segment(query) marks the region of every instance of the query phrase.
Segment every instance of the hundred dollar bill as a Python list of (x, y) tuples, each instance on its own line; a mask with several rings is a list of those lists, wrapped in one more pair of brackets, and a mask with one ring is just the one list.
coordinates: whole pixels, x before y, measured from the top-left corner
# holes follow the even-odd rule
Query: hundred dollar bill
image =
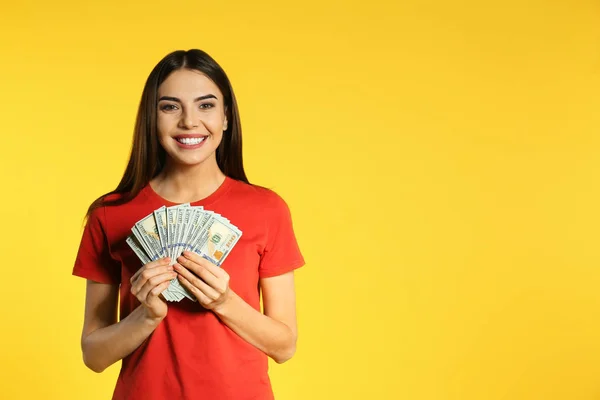
[[(189, 215), (187, 214), (188, 210), (184, 216), (183, 227), (183, 231), (178, 242), (177, 254), (181, 255), (183, 251), (191, 249), (192, 245), (192, 239), (196, 233), (203, 228), (205, 223), (209, 220), (209, 212), (205, 211), (202, 206), (197, 206), (189, 208)], [(186, 297), (194, 301), (197, 301), (195, 297), (184, 287), (177, 280), (177, 284), (173, 285), (173, 289), (181, 292)]]
[(188, 251), (192, 250), (196, 241), (198, 236), (211, 218), (212, 212), (205, 210), (201, 209), (197, 211), (197, 212), (192, 222), (192, 226), (189, 233), (184, 249), (184, 251)]
[(172, 246), (173, 244), (173, 251), (172, 256), (174, 261), (179, 256), (178, 251), (179, 247), (180, 235), (182, 228), (184, 218), (184, 214), (185, 210), (179, 208), (177, 211), (174, 229), (174, 236)]
[(153, 212), (135, 224), (139, 233), (141, 233), (142, 239), (146, 243), (148, 248), (151, 252), (150, 257), (153, 260), (167, 256), (163, 253), (158, 230)]
[(137, 226), (135, 225), (134, 225), (131, 230), (138, 243), (144, 251), (147, 256), (152, 260), (154, 260), (152, 250), (144, 240), (143, 237), (143, 233), (139, 231)]
[(241, 232), (225, 221), (217, 217), (214, 217), (212, 222), (199, 242), (194, 251), (214, 264), (220, 267), (241, 236)]
[[(175, 263), (177, 258), (181, 255), (186, 237), (185, 235), (191, 220), (191, 216), (194, 210), (189, 207), (177, 209), (177, 211), (175, 235), (172, 253), (173, 263)], [(184, 287), (181, 284), (177, 278), (174, 278), (169, 286), (169, 291), (179, 300), (186, 297), (194, 301), (196, 301), (195, 297)]]
[(193, 301), (196, 301), (196, 298), (184, 287), (180, 284), (177, 278), (174, 278), (170, 283), (166, 290), (169, 294), (169, 295), (175, 299), (174, 301), (178, 301), (186, 297)]
[(171, 259), (171, 264), (175, 264), (175, 255), (174, 257), (177, 234), (178, 210), (189, 207), (189, 202), (181, 205), (171, 207), (167, 207), (166, 211), (167, 225), (167, 236), (168, 240), (167, 251), (168, 255)]
[[(184, 231), (185, 216), (187, 211), (190, 207), (190, 203), (187, 203), (176, 206), (166, 208), (167, 218), (167, 232), (169, 255), (172, 264), (176, 263), (176, 258), (182, 253), (179, 250), (180, 244), (183, 239), (182, 235)], [(177, 301), (187, 297), (195, 301), (195, 297), (182, 286), (177, 278), (174, 278), (170, 283), (168, 290), (170, 295)]]
[(185, 250), (189, 244), (191, 238), (198, 227), (200, 222), (203, 211), (201, 207), (195, 207), (192, 212), (192, 214), (190, 217), (188, 226), (186, 228), (186, 233), (184, 234), (185, 240), (184, 246), (183, 250)]
[(142, 263), (144, 265), (150, 262), (152, 262), (151, 261), (146, 254), (138, 241), (135, 237), (135, 236), (132, 235), (127, 237), (126, 242), (138, 257)]
[(156, 223), (162, 249), (162, 253), (168, 256), (167, 247), (168, 243), (167, 232), (167, 228), (166, 207), (164, 206), (154, 211), (154, 215)]
[(195, 296), (191, 293), (177, 281), (177, 283), (174, 283), (170, 285), (168, 289), (169, 289), (170, 293), (171, 293), (180, 300), (185, 297), (193, 301), (197, 301), (196, 300)]
[(172, 250), (174, 233), (175, 225), (176, 221), (177, 209), (169, 206), (166, 210), (167, 224), (167, 252), (170, 258), (173, 259), (172, 255), (173, 251)]
[(189, 215), (186, 215), (186, 220), (183, 234), (181, 244), (182, 242), (181, 249), (182, 253), (187, 247), (189, 243), (192, 232), (196, 228), (198, 223), (200, 219), (199, 217), (202, 212), (201, 208), (195, 207), (189, 209)]
[[(178, 231), (178, 236), (176, 241), (177, 243), (176, 252), (175, 256), (178, 257), (181, 255), (183, 247), (183, 243), (185, 239), (185, 234), (186, 228), (189, 223), (190, 215), (192, 211), (190, 208), (186, 208), (182, 212), (178, 214), (178, 224), (179, 224)], [(179, 223), (179, 218), (179, 214), (181, 214), (181, 223)]]

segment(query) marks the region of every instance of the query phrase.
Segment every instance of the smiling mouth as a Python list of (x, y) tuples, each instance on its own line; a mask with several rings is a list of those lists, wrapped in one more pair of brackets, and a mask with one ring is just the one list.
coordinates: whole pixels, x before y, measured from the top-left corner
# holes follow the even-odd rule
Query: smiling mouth
[(182, 144), (189, 145), (196, 145), (202, 143), (206, 138), (206, 136), (202, 136), (200, 137), (175, 137), (175, 140)]

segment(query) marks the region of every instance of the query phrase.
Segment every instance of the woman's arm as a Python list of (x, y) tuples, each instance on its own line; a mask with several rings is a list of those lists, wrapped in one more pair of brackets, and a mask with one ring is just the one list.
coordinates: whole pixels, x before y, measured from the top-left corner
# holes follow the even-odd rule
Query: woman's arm
[(149, 319), (144, 315), (144, 311), (140, 306), (124, 319), (117, 323), (118, 285), (99, 283), (87, 280), (84, 324), (81, 341), (81, 346), (85, 365), (95, 372), (101, 372), (114, 363), (131, 353), (152, 333), (160, 321)]
[(160, 299), (160, 293), (167, 288), (170, 282), (176, 275), (169, 263), (169, 259), (160, 259), (147, 264), (138, 270), (130, 280), (132, 285), (131, 292), (140, 301), (140, 305), (127, 316), (116, 324), (119, 285), (98, 283), (90, 280), (87, 281), (85, 313), (84, 324), (81, 341), (84, 364), (96, 372), (101, 372), (109, 366), (127, 356), (140, 346), (166, 316), (168, 308), (164, 299)]
[(257, 311), (231, 290), (227, 300), (212, 310), (220, 319), (242, 338), (264, 352), (278, 363), (282, 363), (290, 359), (294, 354), (296, 349), (297, 333), (294, 275), (293, 271), (279, 276), (261, 279), (260, 284), (263, 297), (264, 314)]
[(290, 359), (295, 353), (297, 337), (297, 331), (294, 275), (293, 271), (278, 276), (260, 279), (260, 284), (263, 297), (264, 314), (253, 308), (229, 288), (229, 277), (225, 271), (194, 253), (184, 252), (184, 257), (180, 257), (174, 266), (179, 275), (181, 283), (195, 295), (202, 306), (211, 310), (228, 326), (242, 338), (266, 354), (278, 363), (282, 363)]

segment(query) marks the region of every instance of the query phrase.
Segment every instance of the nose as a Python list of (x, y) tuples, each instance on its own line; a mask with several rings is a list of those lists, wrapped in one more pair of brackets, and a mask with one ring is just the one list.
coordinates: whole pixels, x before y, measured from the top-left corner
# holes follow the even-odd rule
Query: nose
[(181, 126), (186, 128), (187, 129), (192, 129), (198, 127), (199, 123), (198, 121), (198, 117), (195, 113), (193, 109), (188, 108), (183, 111), (180, 121)]

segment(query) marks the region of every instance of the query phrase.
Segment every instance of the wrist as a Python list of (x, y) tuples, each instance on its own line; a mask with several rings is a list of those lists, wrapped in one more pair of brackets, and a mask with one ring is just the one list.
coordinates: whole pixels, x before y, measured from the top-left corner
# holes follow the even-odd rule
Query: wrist
[(224, 317), (228, 315), (231, 309), (233, 304), (236, 300), (237, 296), (230, 288), (228, 294), (223, 302), (213, 308), (212, 310), (216, 315), (220, 317)]
[(142, 324), (153, 329), (157, 327), (164, 318), (165, 317), (157, 317), (149, 315), (147, 311), (149, 311), (142, 305), (140, 305), (137, 310), (138, 310), (138, 316), (137, 320)]

